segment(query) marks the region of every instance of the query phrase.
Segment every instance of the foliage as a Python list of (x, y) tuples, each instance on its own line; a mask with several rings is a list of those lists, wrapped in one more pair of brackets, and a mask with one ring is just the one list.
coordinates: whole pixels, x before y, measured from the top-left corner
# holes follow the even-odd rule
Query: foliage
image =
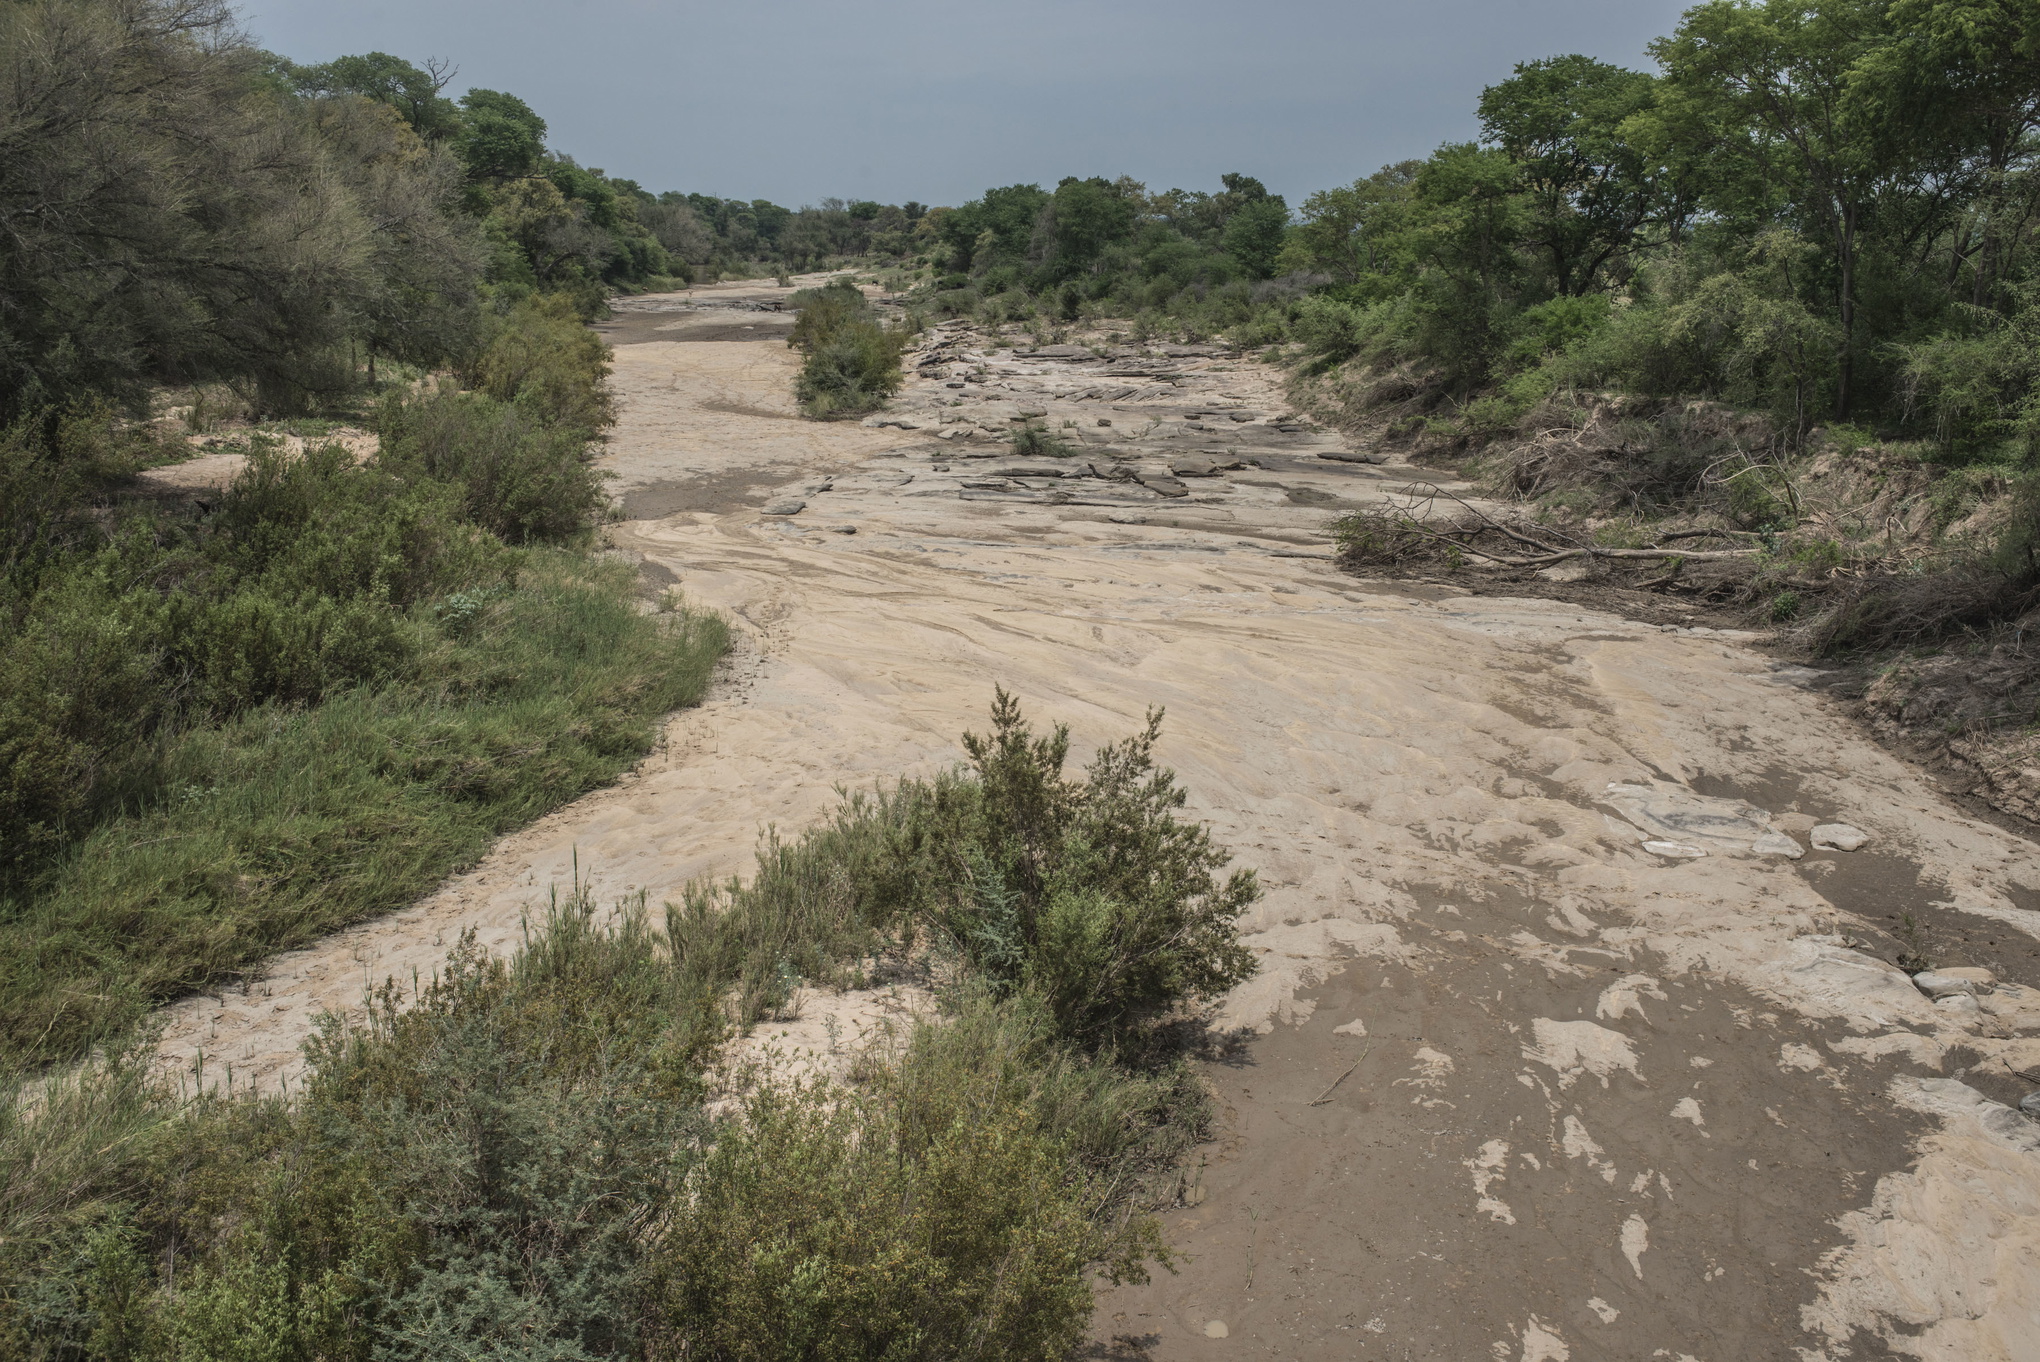
[(861, 291), (846, 280), (837, 280), (824, 288), (796, 293), (793, 302), (801, 311), (787, 344), (804, 352), (803, 366), (795, 382), (795, 395), (807, 415), (820, 418), (875, 410), (904, 385), (901, 356), (910, 336), (903, 327), (887, 327), (878, 320)]
[[(1051, 789), (1063, 736), (1034, 741), (1003, 696), (974, 770), (851, 800), (795, 844), (768, 843), (752, 882), (698, 887), (659, 924), (637, 899), (603, 922), (584, 890), (557, 901), (508, 961), (491, 961), (465, 936), (433, 979), (379, 987), (363, 1027), (328, 1026), (308, 1048), (309, 1076), (288, 1101), (217, 1091), (185, 1103), (148, 1086), (136, 1050), (54, 1079), (37, 1103), (0, 1102), (0, 1345), (46, 1359), (204, 1357), (454, 1358), (486, 1353), (538, 1358), (1055, 1358), (1082, 1337), (1093, 1276), (1136, 1281), (1167, 1254), (1144, 1207), (1208, 1120), (1201, 1085), (1179, 1056), (1153, 1049), (1145, 1065), (1071, 1045), (1050, 991), (966, 971), (946, 992), (946, 1018), (912, 1021), (863, 1055), (850, 1086), (766, 1081), (720, 1117), (710, 1113), (710, 1062), (732, 1029), (786, 1002), (785, 977), (847, 978), (880, 951), (898, 966), (911, 958), (908, 885), (941, 904), (971, 893), (966, 862), (926, 859), (912, 848), (967, 806), (976, 823), (1076, 838), (1128, 827), (1130, 858), (1062, 856), (1065, 889), (1136, 897), (1143, 874), (1189, 888), (1217, 853), (1169, 815), (1181, 793), (1144, 763), (1154, 726), (1094, 762), (1090, 792)], [(1079, 795), (1096, 809), (1067, 819), (1058, 810)]]

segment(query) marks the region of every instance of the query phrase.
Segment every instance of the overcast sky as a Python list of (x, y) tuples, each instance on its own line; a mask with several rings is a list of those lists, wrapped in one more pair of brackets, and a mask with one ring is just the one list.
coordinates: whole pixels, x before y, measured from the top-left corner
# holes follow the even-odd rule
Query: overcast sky
[(1649, 0), (1062, 0), (994, 4), (976, 0), (435, 0), (243, 0), (244, 23), (262, 45), (304, 63), (365, 51), (450, 58), (459, 68), (449, 94), (479, 85), (521, 95), (549, 121), (552, 147), (646, 186), (800, 205), (828, 196), (956, 204), (992, 185), (1129, 173), (1152, 187), (1216, 188), (1221, 171), (1246, 171), (1291, 200), (1476, 133), (1475, 101), (1516, 62), (1576, 51), (1643, 68), (1647, 42), (1672, 28), (1683, 4)]

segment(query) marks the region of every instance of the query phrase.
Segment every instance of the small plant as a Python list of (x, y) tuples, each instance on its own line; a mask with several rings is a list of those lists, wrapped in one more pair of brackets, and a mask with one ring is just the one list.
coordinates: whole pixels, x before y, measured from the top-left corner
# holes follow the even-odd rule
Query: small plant
[(1936, 963), (1926, 952), (1927, 943), (1924, 931), (1911, 912), (1902, 913), (1901, 924), (1893, 933), (1902, 946), (1895, 962), (1900, 969), (1910, 975), (1932, 970)]
[(1027, 457), (1065, 458), (1074, 456), (1078, 452), (1039, 422), (1029, 421), (1017, 427), (1012, 434), (1011, 441), (1015, 454)]

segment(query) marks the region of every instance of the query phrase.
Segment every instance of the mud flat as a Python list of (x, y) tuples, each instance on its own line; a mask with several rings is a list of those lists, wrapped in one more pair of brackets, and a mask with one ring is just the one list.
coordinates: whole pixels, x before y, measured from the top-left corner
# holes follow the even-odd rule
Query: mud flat
[[(1166, 705), (1163, 748), (1203, 816), (1269, 888), (1246, 928), (1263, 972), (1227, 1000), (1220, 1021), (1247, 1038), (1209, 1073), (1225, 1119), (1166, 1216), (1180, 1270), (1100, 1296), (1097, 1356), (1583, 1359), (2027, 1358), (2040, 1334), (2040, 1128), (2010, 1109), (2040, 1066), (2040, 855), (2029, 841), (1970, 818), (1734, 632), (1644, 625), (1554, 602), (1356, 580), (1335, 570), (1320, 529), (1328, 510), (1382, 496), (1413, 474), (1295, 419), (1269, 371), (1209, 349), (993, 354), (965, 327), (937, 331), (896, 408), (867, 425), (797, 421), (786, 394), (795, 359), (774, 336), (727, 338), (781, 291), (730, 285), (635, 305), (686, 327), (631, 321), (613, 333), (622, 421), (606, 457), (630, 516), (614, 535), (655, 580), (729, 613), (742, 642), (714, 696), (670, 723), (664, 748), (627, 779), (506, 840), (482, 866), (410, 909), (283, 959), (245, 990), (172, 1008), (165, 1055), (276, 1085), (319, 1010), (357, 1007), (365, 981), (430, 970), (465, 926), (500, 949), (552, 886), (578, 872), (604, 898), (744, 870), (760, 826), (797, 827), (830, 806), (836, 785), (946, 765), (1001, 683), (1039, 719), (1069, 722), (1079, 757)], [(1937, 1004), (1885, 961), (1901, 910), (1997, 980)], [(1069, 458), (1015, 460), (1004, 434), (1024, 419), (1070, 445)], [(1834, 822), (1868, 834), (1856, 852), (1814, 850), (1812, 828)]]

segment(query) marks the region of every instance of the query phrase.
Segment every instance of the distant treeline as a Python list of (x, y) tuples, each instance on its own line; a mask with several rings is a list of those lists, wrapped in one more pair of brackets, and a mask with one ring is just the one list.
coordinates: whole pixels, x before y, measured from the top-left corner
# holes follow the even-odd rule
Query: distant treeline
[(1221, 193), (1150, 192), (1131, 179), (1066, 178), (1053, 191), (1018, 184), (933, 216), (939, 251), (936, 305), (1005, 320), (1153, 314), (1259, 342), (1299, 339), (1325, 357), (1419, 362), (1460, 395), (1501, 384), (1516, 411), (1566, 382), (1715, 397), (1773, 411), (1794, 429), (1845, 419), (1932, 433), (1956, 449), (2040, 439), (2040, 319), (2032, 279), (2040, 145), (2040, 4), (2011, 0), (1713, 0), (1687, 10), (1673, 34), (1652, 44), (1654, 74), (1571, 54), (1523, 63), (1479, 100), (1480, 136), (1308, 197), (1294, 217), (1253, 178), (1228, 174)]

